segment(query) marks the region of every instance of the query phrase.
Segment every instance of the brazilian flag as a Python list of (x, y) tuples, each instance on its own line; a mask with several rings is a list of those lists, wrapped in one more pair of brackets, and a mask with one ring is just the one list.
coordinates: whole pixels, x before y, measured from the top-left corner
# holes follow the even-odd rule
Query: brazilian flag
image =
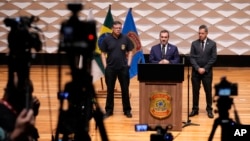
[(101, 52), (99, 48), (99, 47), (101, 44), (104, 38), (109, 34), (111, 34), (112, 31), (113, 17), (111, 13), (111, 5), (109, 5), (109, 8), (105, 19), (100, 31), (99, 36), (97, 40), (97, 45), (95, 50), (94, 59), (96, 64), (93, 64), (92, 62), (92, 67), (93, 81), (99, 80), (104, 74), (104, 69), (101, 59), (101, 55), (100, 57)]

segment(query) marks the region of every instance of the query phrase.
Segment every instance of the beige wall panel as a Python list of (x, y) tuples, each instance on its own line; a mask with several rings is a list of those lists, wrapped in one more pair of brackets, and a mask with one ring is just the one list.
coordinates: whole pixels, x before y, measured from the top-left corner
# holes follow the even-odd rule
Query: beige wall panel
[[(170, 42), (177, 45), (181, 54), (187, 54), (192, 41), (198, 38), (197, 32), (199, 25), (204, 24), (208, 25), (209, 29), (209, 38), (214, 39), (218, 45), (218, 54), (225, 55), (250, 55), (250, 4), (248, 0), (201, 0), (199, 1), (189, 0), (133, 0), (135, 1), (128, 0), (78, 0), (84, 4), (84, 9), (79, 14), (80, 19), (84, 21), (87, 17), (91, 7), (93, 15), (97, 23), (97, 30), (99, 31), (104, 21), (109, 5), (111, 5), (111, 11), (114, 19), (124, 22), (128, 9), (133, 8), (132, 12), (141, 41), (144, 53), (148, 54), (152, 45), (159, 43), (159, 31), (163, 29), (168, 29), (171, 34)], [(0, 3), (0, 43), (0, 52), (6, 52), (7, 43), (6, 39), (9, 29), (3, 23), (4, 18), (8, 16), (13, 18), (23, 15), (28, 16), (32, 14), (39, 17), (40, 21), (36, 25), (43, 30), (46, 40), (47, 47), (56, 52), (55, 48), (58, 46), (56, 41), (60, 26), (62, 21), (69, 18), (71, 13), (67, 8), (66, 3), (73, 1), (71, 0), (3, 0)], [(225, 41), (231, 41), (229, 42), (225, 43)]]

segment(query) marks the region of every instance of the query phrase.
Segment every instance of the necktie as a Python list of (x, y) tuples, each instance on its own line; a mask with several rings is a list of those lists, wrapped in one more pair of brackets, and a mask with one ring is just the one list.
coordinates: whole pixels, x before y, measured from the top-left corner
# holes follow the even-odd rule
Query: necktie
[(204, 41), (201, 42), (201, 48), (203, 52), (204, 49)]
[(165, 58), (165, 45), (162, 45), (162, 59)]

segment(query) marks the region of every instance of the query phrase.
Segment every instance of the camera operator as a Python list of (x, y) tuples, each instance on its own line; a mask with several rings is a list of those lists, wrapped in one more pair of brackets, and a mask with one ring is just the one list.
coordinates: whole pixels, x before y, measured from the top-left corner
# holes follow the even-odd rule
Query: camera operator
[[(11, 140), (18, 141), (31, 141), (37, 140), (39, 136), (37, 130), (34, 125), (35, 121), (35, 118), (38, 114), (40, 104), (39, 100), (35, 97), (32, 98), (31, 107), (33, 107), (29, 109), (23, 108), (25, 107), (20, 105), (22, 105), (24, 96), (20, 93), (18, 93), (18, 90), (14, 88), (11, 89), (13, 90), (7, 89), (2, 100), (0, 100), (0, 126), (7, 134), (8, 135), (6, 139), (8, 141), (13, 141)], [(33, 91), (32, 86), (31, 84), (31, 92)]]
[(4, 129), (0, 128), (2, 132), (1, 133), (0, 141), (15, 141), (24, 134), (25, 134), (26, 131), (29, 127), (30, 126), (34, 125), (34, 113), (32, 109), (26, 110), (25, 108), (18, 116), (16, 120), (14, 130), (11, 132), (4, 131)]

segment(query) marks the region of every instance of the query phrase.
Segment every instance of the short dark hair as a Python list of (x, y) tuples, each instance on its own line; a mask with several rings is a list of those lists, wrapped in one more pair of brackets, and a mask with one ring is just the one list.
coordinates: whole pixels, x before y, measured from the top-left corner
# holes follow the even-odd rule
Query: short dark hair
[(161, 30), (159, 35), (160, 37), (161, 33), (168, 33), (168, 37), (169, 35), (169, 31), (164, 29), (162, 30)]
[(201, 29), (205, 29), (205, 32), (208, 32), (208, 29), (206, 25), (200, 25), (199, 30)]
[(118, 24), (122, 25), (123, 24), (119, 21), (114, 21), (113, 24), (113, 26)]

